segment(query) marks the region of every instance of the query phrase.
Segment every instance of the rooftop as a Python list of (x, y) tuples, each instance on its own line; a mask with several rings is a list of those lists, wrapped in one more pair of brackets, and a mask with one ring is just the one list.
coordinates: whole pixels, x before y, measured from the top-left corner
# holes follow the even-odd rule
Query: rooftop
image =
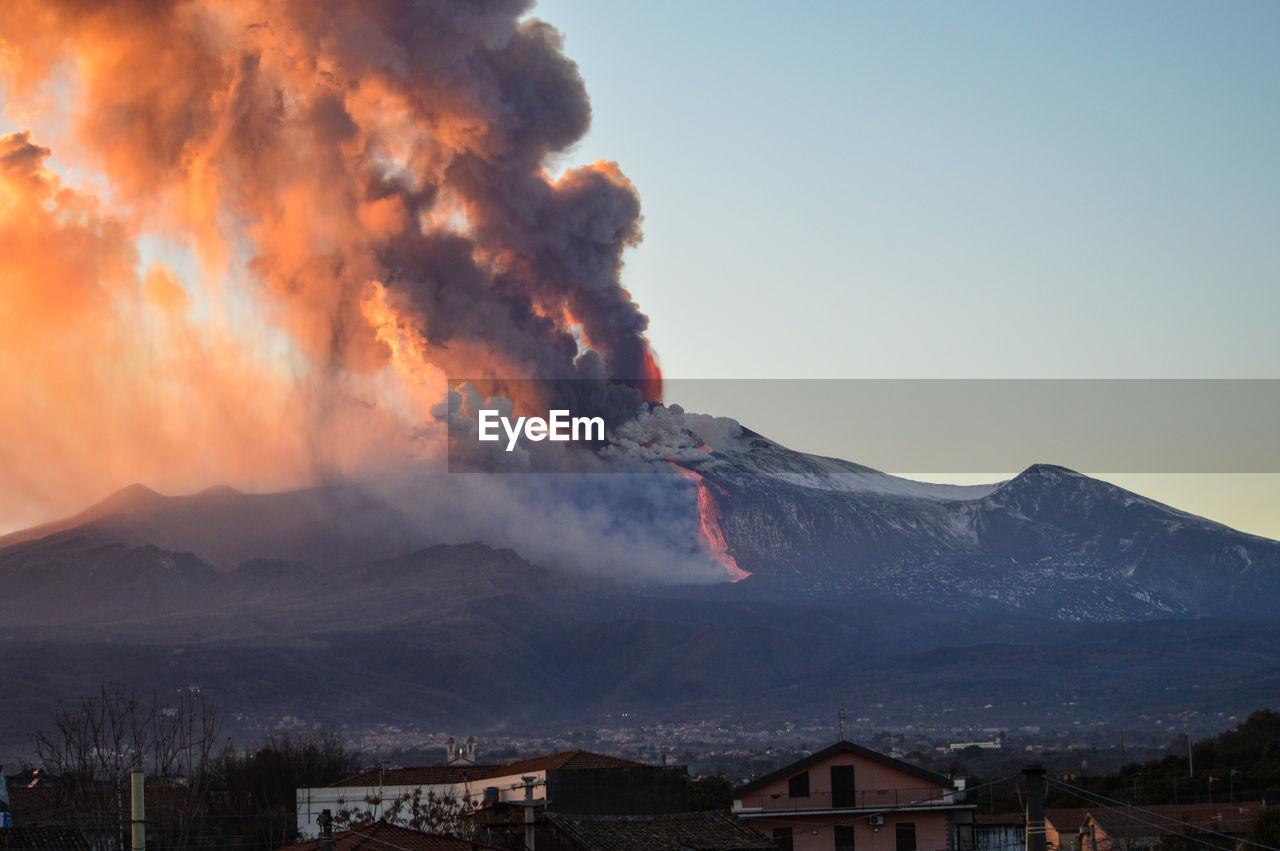
[(778, 848), (771, 840), (725, 811), (663, 815), (637, 816), (591, 816), (548, 814), (547, 818), (575, 847), (584, 851), (610, 851), (621, 848), (642, 848), (651, 851), (749, 851)]
[(844, 752), (851, 753), (913, 776), (931, 785), (939, 786), (949, 791), (952, 787), (952, 781), (948, 778), (845, 740), (841, 740), (836, 743), (762, 777), (745, 784), (734, 791), (734, 798), (740, 798), (774, 782), (784, 779), (797, 772), (819, 763), (832, 756)]
[[(497, 847), (443, 834), (429, 833), (384, 822), (376, 822), (372, 825), (339, 832), (334, 835), (333, 851), (385, 851), (390, 848), (402, 851), (487, 851)], [(283, 846), (282, 851), (318, 851), (320, 843), (318, 839)]]
[(431, 766), (379, 769), (370, 769), (333, 785), (341, 787), (403, 786), (418, 786), (441, 785), (474, 782), (494, 777), (517, 775), (549, 770), (575, 770), (608, 768), (641, 767), (642, 763), (578, 749), (497, 764)]
[(1154, 836), (1183, 833), (1185, 829), (1184, 825), (1191, 825), (1195, 829), (1235, 835), (1244, 832), (1264, 805), (1256, 802), (1234, 803), (1169, 805), (1152, 805), (1139, 808), (1117, 809), (1088, 809), (1087, 816), (1111, 838)]

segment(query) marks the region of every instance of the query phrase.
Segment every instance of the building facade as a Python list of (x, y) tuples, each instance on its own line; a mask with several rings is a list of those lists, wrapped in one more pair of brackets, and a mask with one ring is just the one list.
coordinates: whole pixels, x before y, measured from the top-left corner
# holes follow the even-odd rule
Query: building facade
[(683, 767), (658, 767), (578, 749), (500, 764), (481, 765), (459, 762), (443, 766), (373, 769), (331, 786), (297, 789), (297, 822), (301, 838), (311, 839), (319, 835), (319, 817), (326, 809), (335, 816), (345, 810), (360, 810), (376, 821), (401, 797), (416, 794), (424, 798), (429, 794), (456, 802), (462, 811), (471, 812), (498, 804), (533, 805), (539, 812), (551, 808), (564, 813), (603, 815), (623, 814), (634, 815), (684, 812), (687, 808), (687, 770)]
[(844, 740), (735, 790), (733, 813), (786, 849), (809, 851), (959, 851), (960, 825), (972, 825), (975, 806), (964, 802), (963, 789), (949, 779)]

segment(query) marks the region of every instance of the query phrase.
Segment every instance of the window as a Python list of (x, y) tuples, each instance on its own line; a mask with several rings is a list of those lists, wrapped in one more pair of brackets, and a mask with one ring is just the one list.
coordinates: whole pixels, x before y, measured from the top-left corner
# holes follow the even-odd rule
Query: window
[(831, 778), (831, 807), (836, 808), (845, 808), (855, 806), (854, 780), (854, 767), (850, 765), (831, 766), (830, 772)]
[(836, 825), (834, 828), (834, 845), (835, 851), (854, 851), (854, 827), (851, 825)]
[(807, 771), (789, 778), (789, 797), (794, 798), (802, 797), (806, 798), (810, 796), (809, 775)]
[(916, 851), (916, 827), (914, 822), (901, 822), (896, 825), (896, 851)]
[(783, 851), (793, 851), (794, 845), (793, 841), (792, 828), (773, 828), (772, 833), (772, 837), (776, 845)]

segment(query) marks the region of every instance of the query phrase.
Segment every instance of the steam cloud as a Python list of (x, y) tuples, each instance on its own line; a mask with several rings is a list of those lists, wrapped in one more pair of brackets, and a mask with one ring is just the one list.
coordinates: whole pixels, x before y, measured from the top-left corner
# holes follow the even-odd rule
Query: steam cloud
[[(0, 517), (12, 523), (67, 509), (133, 480), (176, 491), (218, 482), (260, 488), (300, 484), (424, 455), (422, 427), (445, 390), (444, 376), (618, 379), (647, 399), (661, 398), (661, 377), (645, 336), (647, 321), (619, 280), (624, 250), (641, 240), (639, 196), (616, 165), (603, 161), (550, 178), (546, 164), (586, 133), (591, 112), (582, 81), (551, 26), (529, 17), (527, 0), (459, 3), (448, 0), (340, 0), (320, 6), (300, 0), (16, 0), (0, 6), (0, 73), (5, 123), (22, 130), (0, 140), (0, 480)], [(169, 258), (153, 245), (190, 246), (192, 259)]]

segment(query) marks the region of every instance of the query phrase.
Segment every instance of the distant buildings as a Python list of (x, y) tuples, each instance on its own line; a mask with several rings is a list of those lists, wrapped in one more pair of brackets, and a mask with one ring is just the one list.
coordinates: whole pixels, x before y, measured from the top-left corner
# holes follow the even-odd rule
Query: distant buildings
[(774, 840), (780, 848), (801, 851), (942, 851), (959, 848), (958, 838), (961, 827), (972, 825), (975, 806), (964, 802), (963, 788), (945, 777), (846, 741), (842, 741), (735, 790), (733, 812), (740, 818)]
[(1003, 746), (1002, 738), (993, 740), (952, 742), (948, 744), (946, 749), (950, 751), (962, 751), (968, 748), (973, 747), (983, 750), (1000, 750)]

